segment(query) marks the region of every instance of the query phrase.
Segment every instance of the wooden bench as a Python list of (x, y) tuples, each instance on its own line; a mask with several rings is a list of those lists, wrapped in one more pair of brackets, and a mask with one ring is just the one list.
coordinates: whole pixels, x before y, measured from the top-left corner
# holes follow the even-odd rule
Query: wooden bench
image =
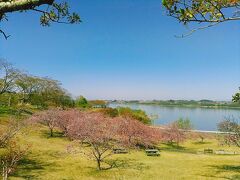
[(204, 154), (213, 154), (214, 153), (213, 149), (204, 149)]
[(149, 156), (160, 156), (160, 154), (159, 150), (155, 149), (149, 149), (145, 150), (145, 151), (148, 157)]
[(128, 152), (126, 149), (122, 148), (115, 148), (114, 150), (113, 148), (113, 153), (116, 154), (127, 154)]

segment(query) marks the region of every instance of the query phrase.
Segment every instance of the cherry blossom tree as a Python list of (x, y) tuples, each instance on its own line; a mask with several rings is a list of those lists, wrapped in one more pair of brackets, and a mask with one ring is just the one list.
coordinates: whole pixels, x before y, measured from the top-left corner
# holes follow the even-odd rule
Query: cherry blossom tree
[(224, 144), (231, 145), (237, 145), (235, 146), (240, 147), (240, 124), (238, 123), (238, 119), (236, 119), (233, 117), (228, 117), (223, 121), (218, 124), (218, 127), (219, 131), (226, 133), (224, 134), (223, 135), (223, 140)]
[(179, 129), (179, 128), (176, 122), (175, 122), (173, 123), (172, 123), (168, 125), (163, 133), (163, 141), (173, 144), (174, 143), (176, 143), (178, 147), (179, 145), (179, 143), (184, 141), (186, 138), (186, 137), (183, 130)]
[(49, 109), (51, 110), (47, 110), (36, 114), (30, 118), (30, 121), (35, 122), (37, 122), (47, 126), (48, 127), (50, 132), (50, 136), (53, 137), (53, 133), (55, 128), (56, 128), (59, 121), (60, 118), (61, 120), (61, 110), (57, 109)]
[(144, 124), (136, 119), (123, 117), (117, 117), (113, 118), (105, 115), (105, 114), (100, 112), (84, 111), (80, 111), (76, 109), (64, 110), (52, 109), (37, 114), (31, 118), (35, 122), (39, 122), (44, 124), (48, 126), (50, 130), (50, 135), (53, 136), (53, 130), (57, 128), (63, 131), (66, 136), (71, 140), (79, 142), (82, 148), (82, 151), (87, 157), (96, 161), (98, 171), (99, 170), (103, 170), (103, 164), (111, 165), (107, 168), (110, 168), (114, 165), (107, 163), (106, 159), (114, 154), (113, 149), (121, 147), (126, 148), (147, 147), (151, 147), (161, 140), (161, 132), (157, 129)]
[[(160, 138), (160, 132), (156, 129), (150, 127), (136, 120), (132, 119), (126, 119), (122, 117), (110, 118), (101, 113), (91, 112), (81, 112), (78, 116), (74, 118), (70, 126), (68, 131), (68, 135), (71, 139), (75, 140), (79, 140), (86, 143), (90, 145), (90, 152), (86, 153), (85, 154), (92, 159), (96, 159), (98, 170), (102, 170), (102, 162), (106, 163), (105, 159), (114, 154), (112, 149), (120, 147), (130, 148), (135, 147), (141, 145), (146, 147), (152, 145), (157, 142)], [(109, 166), (112, 167), (112, 165)]]

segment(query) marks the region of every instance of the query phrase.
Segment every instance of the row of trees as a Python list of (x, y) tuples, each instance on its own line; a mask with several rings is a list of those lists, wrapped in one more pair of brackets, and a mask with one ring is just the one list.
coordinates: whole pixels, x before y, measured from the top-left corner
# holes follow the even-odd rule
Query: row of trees
[[(54, 129), (60, 130), (70, 139), (78, 142), (82, 146), (89, 146), (89, 148), (84, 148), (83, 152), (90, 158), (95, 160), (97, 164), (97, 168), (102, 171), (102, 163), (107, 163), (106, 158), (113, 155), (114, 148), (128, 148), (147, 147), (151, 147), (157, 144), (161, 139), (161, 133), (158, 129), (145, 125), (137, 120), (127, 117), (113, 117), (106, 116), (102, 113), (98, 112), (91, 112), (75, 110), (61, 110), (55, 109), (53, 110), (49, 110), (35, 114), (31, 119), (31, 122), (38, 122), (43, 124), (49, 127), (50, 132), (50, 136), (54, 136)], [(112, 164), (109, 165), (112, 167)]]
[(47, 77), (41, 77), (33, 76), (23, 72), (16, 68), (10, 63), (4, 60), (0, 60), (0, 105), (9, 106), (13, 106), (19, 104), (30, 104), (42, 107), (53, 106), (59, 106), (64, 107), (68, 106), (72, 107), (74, 103), (71, 97), (61, 86), (60, 82)]

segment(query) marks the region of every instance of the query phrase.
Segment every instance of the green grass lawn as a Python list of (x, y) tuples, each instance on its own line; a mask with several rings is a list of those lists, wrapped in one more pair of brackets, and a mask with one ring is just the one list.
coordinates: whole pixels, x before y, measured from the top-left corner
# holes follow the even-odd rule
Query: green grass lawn
[(197, 152), (206, 148), (213, 148), (214, 150), (223, 149), (230, 151), (240, 151), (240, 149), (219, 146), (217, 140), (206, 140), (205, 143), (199, 143), (196, 141), (189, 141), (183, 144), (182, 147), (178, 148), (166, 145), (160, 145), (161, 149), (161, 156), (157, 157), (149, 157), (145, 155), (144, 151), (132, 151), (128, 154), (124, 155), (115, 155), (110, 158), (117, 160), (116, 167), (109, 170), (100, 171), (96, 170), (96, 165), (94, 161), (87, 159), (82, 153), (68, 153), (67, 148), (71, 143), (70, 141), (65, 138), (60, 136), (51, 138), (48, 137), (48, 132), (46, 128), (41, 126), (33, 128), (26, 134), (24, 134), (24, 140), (32, 145), (31, 150), (27, 157), (21, 162), (19, 167), (15, 174), (11, 176), (11, 180), (23, 179), (63, 180), (100, 179), (147, 179), (145, 180), (154, 179), (192, 179), (240, 179), (240, 155), (210, 155), (198, 154)]

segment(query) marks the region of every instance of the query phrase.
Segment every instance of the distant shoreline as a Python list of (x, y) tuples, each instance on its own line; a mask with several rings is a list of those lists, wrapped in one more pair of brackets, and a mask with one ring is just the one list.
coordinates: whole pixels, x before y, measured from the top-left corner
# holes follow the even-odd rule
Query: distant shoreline
[(171, 107), (188, 108), (195, 108), (212, 109), (231, 109), (240, 110), (240, 105), (238, 106), (226, 105), (212, 104), (214, 105), (205, 105), (189, 104), (190, 105), (184, 104), (162, 104), (147, 102), (112, 102), (109, 104), (129, 104), (146, 105), (150, 105), (166, 107)]

